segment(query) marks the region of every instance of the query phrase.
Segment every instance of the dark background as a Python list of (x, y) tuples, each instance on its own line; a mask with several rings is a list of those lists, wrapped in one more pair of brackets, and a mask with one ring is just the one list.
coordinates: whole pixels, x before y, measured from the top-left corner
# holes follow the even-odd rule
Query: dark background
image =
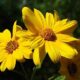
[[(45, 14), (47, 10), (48, 11), (53, 13), (54, 10), (57, 10), (59, 14), (62, 19), (65, 18), (74, 19), (78, 21), (78, 26), (76, 30), (75, 30), (73, 34), (75, 35), (73, 36), (80, 37), (80, 26), (79, 28), (80, 24), (80, 0), (0, 0), (0, 31), (2, 31), (6, 28), (10, 29), (11, 30), (12, 30), (12, 26), (15, 20), (17, 20), (18, 24), (22, 26), (24, 29), (24, 26), (21, 15), (22, 15), (21, 12), (21, 10), (23, 6), (27, 6), (31, 8), (31, 9), (36, 8), (43, 12), (43, 14)], [(49, 58), (47, 58), (43, 63), (43, 65), (41, 69), (39, 70), (38, 70), (37, 74), (38, 78), (36, 78), (36, 76), (34, 80), (48, 80), (48, 76), (49, 77), (54, 74), (58, 74), (56, 72), (59, 70), (57, 68), (59, 64), (55, 64), (55, 65), (51, 62)], [(18, 74), (12, 71), (7, 71), (6, 69), (6, 71), (2, 73), (0, 71), (0, 80), (15, 80), (19, 79), (20, 80), (24, 80), (23, 76), (21, 76)], [(26, 80), (30, 80), (30, 76), (32, 72), (32, 69), (34, 65), (32, 61), (31, 60), (27, 61), (27, 62), (23, 64), (26, 70), (27, 72), (28, 70), (28, 79)], [(19, 63), (17, 63), (15, 70), (20, 70)], [(55, 70), (52, 69), (56, 68), (55, 69)], [(56, 69), (57, 71), (55, 71)], [(49, 66), (50, 65), (52, 66)]]
[[(61, 17), (62, 18), (76, 19), (77, 20), (79, 25), (80, 25), (80, 0), (0, 0), (0, 31), (4, 30), (4, 28), (8, 28), (11, 29), (14, 22), (16, 19), (18, 22), (18, 24), (22, 25), (24, 27), (21, 17), (21, 10), (23, 6), (27, 6), (31, 8), (36, 8), (43, 12), (45, 14), (46, 11), (52, 12), (52, 14), (54, 10), (57, 10), (59, 14)], [(79, 28), (80, 28), (79, 26), (75, 32), (77, 33), (74, 33), (78, 36), (80, 36), (80, 32)]]

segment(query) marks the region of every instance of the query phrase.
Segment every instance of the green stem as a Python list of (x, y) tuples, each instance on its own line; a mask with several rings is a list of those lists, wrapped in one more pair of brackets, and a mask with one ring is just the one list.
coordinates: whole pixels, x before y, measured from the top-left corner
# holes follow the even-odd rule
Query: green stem
[(36, 72), (37, 70), (36, 66), (35, 68), (34, 66), (31, 78), (31, 80), (33, 80)]
[(53, 80), (54, 76), (52, 76), (47, 79), (49, 80)]
[(15, 70), (11, 71), (21, 76), (25, 76), (20, 72)]
[(53, 76), (52, 74), (52, 76), (47, 79), (49, 80), (54, 80), (56, 77), (55, 73)]
[(22, 63), (20, 63), (20, 65), (25, 77), (25, 80), (28, 80), (28, 77), (26, 72)]

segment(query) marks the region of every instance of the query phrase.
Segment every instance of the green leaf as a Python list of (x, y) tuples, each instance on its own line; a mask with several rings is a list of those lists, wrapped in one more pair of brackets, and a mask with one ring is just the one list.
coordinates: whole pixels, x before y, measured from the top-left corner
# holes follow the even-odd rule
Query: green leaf
[(66, 80), (66, 77), (62, 75), (54, 75), (49, 78), (47, 79), (50, 80)]
[(59, 76), (53, 80), (66, 80), (66, 77), (61, 75), (62, 76)]

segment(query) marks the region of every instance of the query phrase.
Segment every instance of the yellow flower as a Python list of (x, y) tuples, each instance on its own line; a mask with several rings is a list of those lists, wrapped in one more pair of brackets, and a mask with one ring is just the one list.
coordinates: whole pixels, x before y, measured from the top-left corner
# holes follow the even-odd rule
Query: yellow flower
[(59, 71), (61, 74), (66, 76), (66, 80), (80, 80), (80, 54), (79, 54), (71, 60), (64, 58), (62, 58), (60, 62), (61, 62), (61, 64), (60, 71)]
[(29, 9), (28, 7), (24, 7), (22, 10), (22, 17), (26, 27), (27, 27), (28, 31), (25, 32), (29, 33), (27, 38), (31, 39), (32, 43), (31, 46), (33, 50), (34, 48), (33, 59), (33, 60), (36, 65), (41, 64), (42, 60), (44, 59), (45, 53), (49, 53), (48, 54), (51, 60), (55, 62), (55, 61), (60, 60), (58, 59), (62, 56), (68, 58), (72, 58), (76, 53), (77, 55), (77, 51), (66, 43), (72, 41), (77, 40), (76, 38), (72, 37), (72, 33), (75, 28), (76, 28), (77, 21), (73, 20), (72, 21), (68, 21), (67, 19), (60, 20), (58, 15), (56, 11), (54, 11), (54, 15), (48, 12), (46, 14), (44, 18), (43, 14), (39, 11), (40, 10), (34, 9), (34, 12)]
[(16, 64), (16, 60), (23, 60), (21, 59), (25, 58), (29, 59), (30, 58), (31, 50), (27, 48), (27, 46), (28, 42), (23, 39), (16, 36), (16, 32), (20, 30), (18, 29), (22, 29), (17, 25), (16, 26), (16, 21), (13, 26), (13, 30), (12, 35), (8, 29), (6, 29), (2, 32), (0, 32), (0, 64), (1, 62), (0, 69), (1, 71), (5, 71), (6, 67), (8, 70), (13, 70), (14, 69)]
[[(61, 64), (60, 71), (59, 72), (64, 75), (65, 75), (67, 80), (80, 80), (80, 60), (79, 62), (80, 58), (80, 53), (72, 59), (67, 59), (62, 57), (60, 60)], [(72, 42), (68, 43), (73, 46), (73, 47), (77, 49), (78, 52), (80, 52), (80, 40)]]

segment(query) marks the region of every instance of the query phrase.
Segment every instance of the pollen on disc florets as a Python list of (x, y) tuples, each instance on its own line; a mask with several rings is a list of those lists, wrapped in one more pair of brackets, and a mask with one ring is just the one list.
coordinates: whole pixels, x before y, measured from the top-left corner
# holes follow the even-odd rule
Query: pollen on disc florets
[(16, 41), (10, 41), (7, 43), (6, 50), (9, 52), (7, 53), (11, 53), (18, 48), (19, 45), (18, 44)]
[(52, 41), (56, 40), (56, 36), (52, 29), (47, 28), (47, 29), (42, 30), (40, 33), (41, 37), (45, 38), (43, 39), (48, 41)]
[(72, 76), (74, 76), (77, 72), (77, 65), (75, 63), (72, 63), (68, 64), (68, 68), (67, 66), (69, 74)]

